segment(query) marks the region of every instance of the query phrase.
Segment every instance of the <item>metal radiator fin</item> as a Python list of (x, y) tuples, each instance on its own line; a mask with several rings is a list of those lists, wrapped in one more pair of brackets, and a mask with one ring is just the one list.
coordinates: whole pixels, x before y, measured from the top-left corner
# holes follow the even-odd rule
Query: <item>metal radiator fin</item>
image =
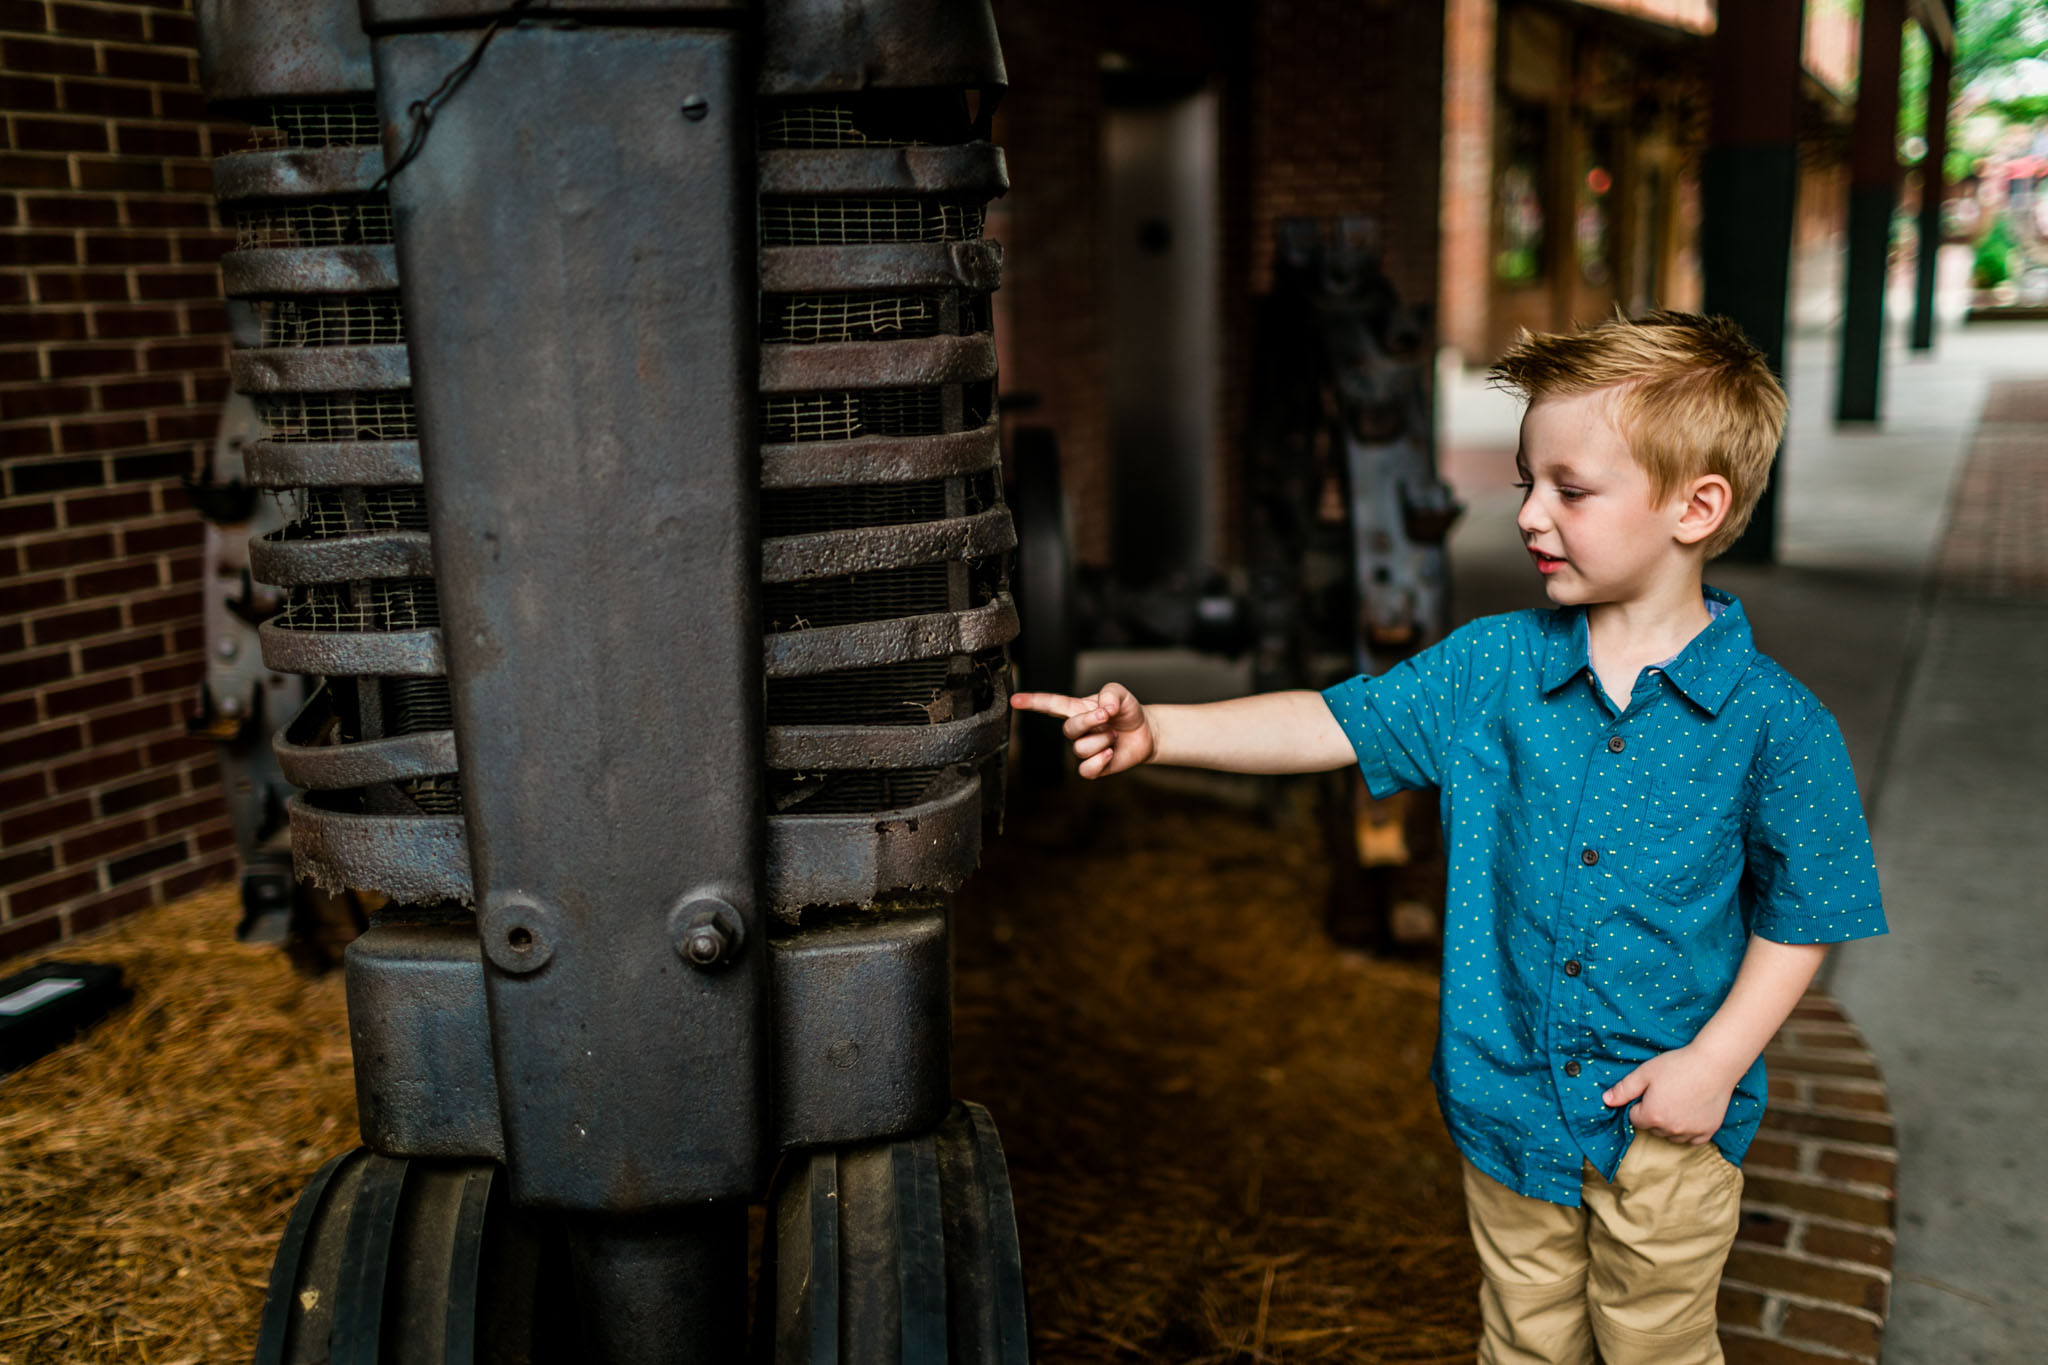
[(340, 442), (413, 440), (418, 437), (417, 416), (412, 394), (408, 389), (378, 392), (312, 393), (256, 397), (257, 411), (265, 426), (263, 439), (280, 442)]
[(876, 621), (947, 611), (950, 570), (944, 562), (787, 584), (766, 585), (763, 590), (763, 616), (766, 630), (775, 633)]
[(274, 102), (246, 111), (251, 123), (250, 148), (256, 150), (374, 145), (381, 140), (381, 129), (373, 96), (346, 99)]
[(347, 509), (347, 497), (340, 489), (318, 488), (304, 490), (299, 496), (299, 512), (275, 538), (283, 540), (323, 539), (368, 531), (403, 530), (425, 531), (429, 528), (423, 489), (418, 487), (364, 488), (361, 514), (352, 522)]
[(395, 239), (388, 201), (381, 196), (314, 201), (273, 202), (239, 209), (232, 214), (237, 250), (392, 244)]
[(765, 490), (761, 496), (761, 534), (767, 538), (865, 527), (908, 524), (943, 519), (946, 514), (946, 486), (944, 480), (914, 484), (855, 485), (810, 489)]
[(941, 335), (941, 300), (925, 294), (799, 294), (764, 296), (759, 339), (765, 343), (808, 344), (931, 337)]
[(760, 210), (760, 241), (763, 246), (817, 246), (977, 240), (983, 235), (985, 213), (982, 205), (953, 203), (914, 197), (792, 197), (763, 200)]
[(943, 430), (943, 394), (937, 387), (869, 390), (762, 398), (759, 419), (760, 438), (770, 444), (846, 440), (866, 436), (908, 436), (940, 434)]
[(266, 348), (304, 348), (338, 346), (393, 345), (404, 343), (403, 316), (399, 295), (393, 292), (364, 295), (266, 299), (254, 301), (262, 329), (260, 346)]
[(883, 811), (918, 804), (944, 769), (923, 768), (913, 769), (832, 772), (828, 773), (772, 772), (767, 793), (769, 810), (782, 815), (832, 815), (871, 811)]
[(431, 578), (370, 580), (355, 584), (319, 584), (291, 589), (277, 623), (281, 629), (319, 633), (408, 631), (438, 628), (440, 624), (437, 590)]

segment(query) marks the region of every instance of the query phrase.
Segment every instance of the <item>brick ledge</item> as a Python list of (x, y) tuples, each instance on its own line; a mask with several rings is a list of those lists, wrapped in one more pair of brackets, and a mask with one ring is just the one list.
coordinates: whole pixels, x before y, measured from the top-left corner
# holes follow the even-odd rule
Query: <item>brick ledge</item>
[(1728, 1365), (1877, 1365), (1888, 1313), (1895, 1237), (1897, 1146), (1889, 1101), (1882, 1075), (1860, 1034), (1833, 998), (1815, 991), (1806, 996), (1765, 1054), (1771, 1095), (1760, 1131), (1746, 1158), (1743, 1221), (1719, 1291), (1721, 1337)]

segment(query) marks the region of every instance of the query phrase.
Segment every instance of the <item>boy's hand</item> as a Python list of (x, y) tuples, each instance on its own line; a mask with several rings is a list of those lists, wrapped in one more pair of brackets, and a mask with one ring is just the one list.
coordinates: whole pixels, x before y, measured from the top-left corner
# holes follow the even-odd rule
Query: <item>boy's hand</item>
[(1602, 1096), (1604, 1104), (1617, 1108), (1636, 1105), (1630, 1120), (1635, 1127), (1680, 1143), (1699, 1145), (1708, 1142), (1721, 1125), (1739, 1076), (1728, 1076), (1725, 1066), (1684, 1046), (1642, 1063)]
[(1079, 698), (1050, 693), (1021, 692), (1012, 694), (1010, 701), (1014, 709), (1064, 718), (1063, 733), (1073, 743), (1081, 777), (1091, 779), (1125, 771), (1152, 758), (1157, 750), (1156, 736), (1145, 709), (1124, 686), (1110, 682), (1092, 697)]

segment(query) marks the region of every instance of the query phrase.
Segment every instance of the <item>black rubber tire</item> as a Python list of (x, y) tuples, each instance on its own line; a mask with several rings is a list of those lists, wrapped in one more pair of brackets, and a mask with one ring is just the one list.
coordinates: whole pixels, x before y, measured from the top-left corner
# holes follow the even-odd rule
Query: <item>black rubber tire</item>
[[(1078, 632), (1076, 591), (1055, 432), (1046, 427), (1017, 426), (1009, 453), (1013, 475), (1011, 506), (1019, 540), (1013, 586), (1021, 632), (1013, 650), (1022, 690), (1070, 693), (1074, 690)], [(1067, 746), (1056, 718), (1035, 716), (1020, 717), (1020, 776), (1032, 787), (1056, 787), (1065, 779)]]
[(771, 1220), (762, 1278), (764, 1322), (757, 1359), (777, 1365), (1028, 1365), (1030, 1354), (1023, 1277), (1007, 1171), (992, 1119), (979, 1105), (960, 1103), (932, 1135), (794, 1155), (784, 1162), (770, 1206)]
[(506, 1203), (504, 1173), (492, 1163), (389, 1158), (359, 1148), (327, 1163), (294, 1206), (273, 1265), (254, 1358), (258, 1365), (533, 1365), (569, 1358), (572, 1311), (560, 1299), (546, 1307), (544, 1290), (564, 1282), (549, 1260), (559, 1239), (544, 1237), (542, 1223), (514, 1213)]

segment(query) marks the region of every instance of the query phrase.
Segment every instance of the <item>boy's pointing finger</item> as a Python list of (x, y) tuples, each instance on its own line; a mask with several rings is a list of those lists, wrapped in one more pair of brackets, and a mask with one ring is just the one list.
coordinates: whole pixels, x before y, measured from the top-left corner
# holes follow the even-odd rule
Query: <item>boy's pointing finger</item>
[(1069, 717), (1094, 707), (1093, 698), (1077, 698), (1054, 693), (1016, 692), (1010, 696), (1010, 705), (1014, 709), (1063, 718)]

